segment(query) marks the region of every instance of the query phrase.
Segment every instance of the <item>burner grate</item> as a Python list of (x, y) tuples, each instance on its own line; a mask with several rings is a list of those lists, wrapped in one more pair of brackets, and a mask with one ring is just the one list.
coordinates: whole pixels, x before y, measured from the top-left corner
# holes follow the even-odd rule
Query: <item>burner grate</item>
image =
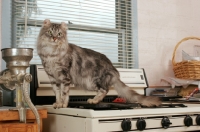
[[(81, 102), (87, 101), (89, 98), (93, 98), (95, 96), (70, 96), (70, 102), (78, 102), (76, 101)], [(117, 98), (117, 96), (107, 96), (101, 101), (104, 102), (111, 102)]]
[(162, 104), (159, 106), (154, 106), (150, 107), (144, 106), (141, 105), (141, 108), (175, 108), (188, 107), (186, 105), (182, 104), (175, 104), (169, 103), (171, 104)]
[(68, 106), (74, 108), (90, 109), (99, 110), (103, 110), (118, 109), (130, 109), (138, 107), (140, 107), (140, 105), (136, 103), (131, 104), (123, 103), (119, 103), (101, 102), (97, 104), (88, 104), (88, 103), (84, 101), (79, 101), (81, 102), (69, 102)]
[(140, 108), (138, 109), (147, 108), (179, 108), (188, 107), (183, 104), (163, 104), (159, 106), (148, 107), (140, 105), (141, 104), (135, 103), (121, 103), (105, 102), (101, 102), (98, 104), (89, 104), (85, 101), (77, 101), (73, 102), (69, 102), (69, 105), (67, 106), (74, 108), (90, 109), (99, 110), (109, 110), (113, 109), (111, 110), (117, 109), (115, 110), (122, 109), (131, 109), (138, 108), (136, 109)]

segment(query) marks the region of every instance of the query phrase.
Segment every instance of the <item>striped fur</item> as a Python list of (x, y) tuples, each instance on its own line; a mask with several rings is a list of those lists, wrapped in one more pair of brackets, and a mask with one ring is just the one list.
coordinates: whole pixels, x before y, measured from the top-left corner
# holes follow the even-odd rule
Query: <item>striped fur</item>
[(57, 24), (51, 23), (50, 20), (45, 20), (42, 28), (38, 37), (37, 48), (38, 54), (40, 57), (45, 70), (48, 75), (50, 80), (52, 84), (53, 89), (56, 96), (56, 101), (53, 105), (53, 107), (58, 108), (63, 107), (67, 107), (68, 103), (69, 95), (69, 86), (72, 82), (76, 87), (84, 88), (82, 89), (97, 91), (97, 95), (92, 99), (88, 99), (88, 103), (93, 103), (95, 104), (100, 102), (106, 95), (109, 90), (108, 88), (113, 85), (120, 96), (126, 98), (130, 102), (138, 102), (142, 104), (147, 106), (158, 105), (161, 103), (158, 97), (147, 97), (140, 95), (125, 85), (119, 78), (119, 74), (115, 67), (114, 67), (109, 59), (104, 55), (90, 49), (82, 48), (73, 44), (68, 43), (67, 37), (67, 26), (65, 23)]

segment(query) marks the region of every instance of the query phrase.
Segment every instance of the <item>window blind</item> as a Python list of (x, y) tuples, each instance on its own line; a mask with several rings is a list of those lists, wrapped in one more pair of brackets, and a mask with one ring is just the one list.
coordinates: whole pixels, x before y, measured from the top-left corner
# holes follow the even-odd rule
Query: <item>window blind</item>
[(34, 48), (34, 56), (30, 63), (35, 64), (40, 64), (41, 62), (36, 50), (36, 41), (41, 27), (44, 19), (50, 19), (51, 22), (57, 23), (66, 22), (68, 25), (68, 37), (69, 43), (71, 43), (100, 52), (104, 54), (111, 60), (115, 67), (120, 68), (133, 68), (135, 62), (134, 55), (134, 45), (132, 41), (132, 35), (131, 0), (65, 0), (14, 0), (13, 5), (12, 3), (13, 9), (13, 26), (13, 47), (19, 47)]

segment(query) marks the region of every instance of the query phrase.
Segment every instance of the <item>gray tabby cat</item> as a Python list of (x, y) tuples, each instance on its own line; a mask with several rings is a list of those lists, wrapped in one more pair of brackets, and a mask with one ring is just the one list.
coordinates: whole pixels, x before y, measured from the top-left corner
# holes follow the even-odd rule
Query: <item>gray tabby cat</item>
[(156, 97), (146, 97), (137, 93), (124, 84), (120, 79), (118, 72), (109, 59), (104, 55), (95, 51), (77, 46), (73, 44), (68, 43), (67, 36), (67, 27), (66, 23), (56, 24), (50, 22), (47, 18), (44, 22), (38, 37), (37, 48), (38, 54), (40, 57), (45, 70), (48, 75), (53, 88), (53, 90), (56, 96), (56, 101), (53, 105), (54, 109), (55, 108), (67, 107), (69, 98), (69, 85), (73, 84), (77, 87), (83, 88), (87, 90), (93, 90), (97, 91), (97, 95), (92, 99), (88, 99), (87, 102), (91, 104), (96, 104), (100, 102), (105, 97), (109, 90), (110, 85), (114, 87), (120, 96), (125, 98), (129, 102), (137, 102), (143, 105), (147, 106), (160, 105), (161, 101)]

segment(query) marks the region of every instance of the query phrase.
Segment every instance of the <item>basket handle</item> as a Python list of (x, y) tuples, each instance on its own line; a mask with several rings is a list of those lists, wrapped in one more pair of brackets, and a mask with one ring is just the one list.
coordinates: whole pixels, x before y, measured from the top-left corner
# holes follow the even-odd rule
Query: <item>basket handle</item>
[(193, 39), (196, 40), (200, 40), (200, 38), (198, 37), (188, 37), (184, 38), (176, 44), (176, 45), (173, 52), (172, 60), (172, 64), (175, 65), (176, 64), (175, 59), (175, 54), (178, 47), (182, 42)]

